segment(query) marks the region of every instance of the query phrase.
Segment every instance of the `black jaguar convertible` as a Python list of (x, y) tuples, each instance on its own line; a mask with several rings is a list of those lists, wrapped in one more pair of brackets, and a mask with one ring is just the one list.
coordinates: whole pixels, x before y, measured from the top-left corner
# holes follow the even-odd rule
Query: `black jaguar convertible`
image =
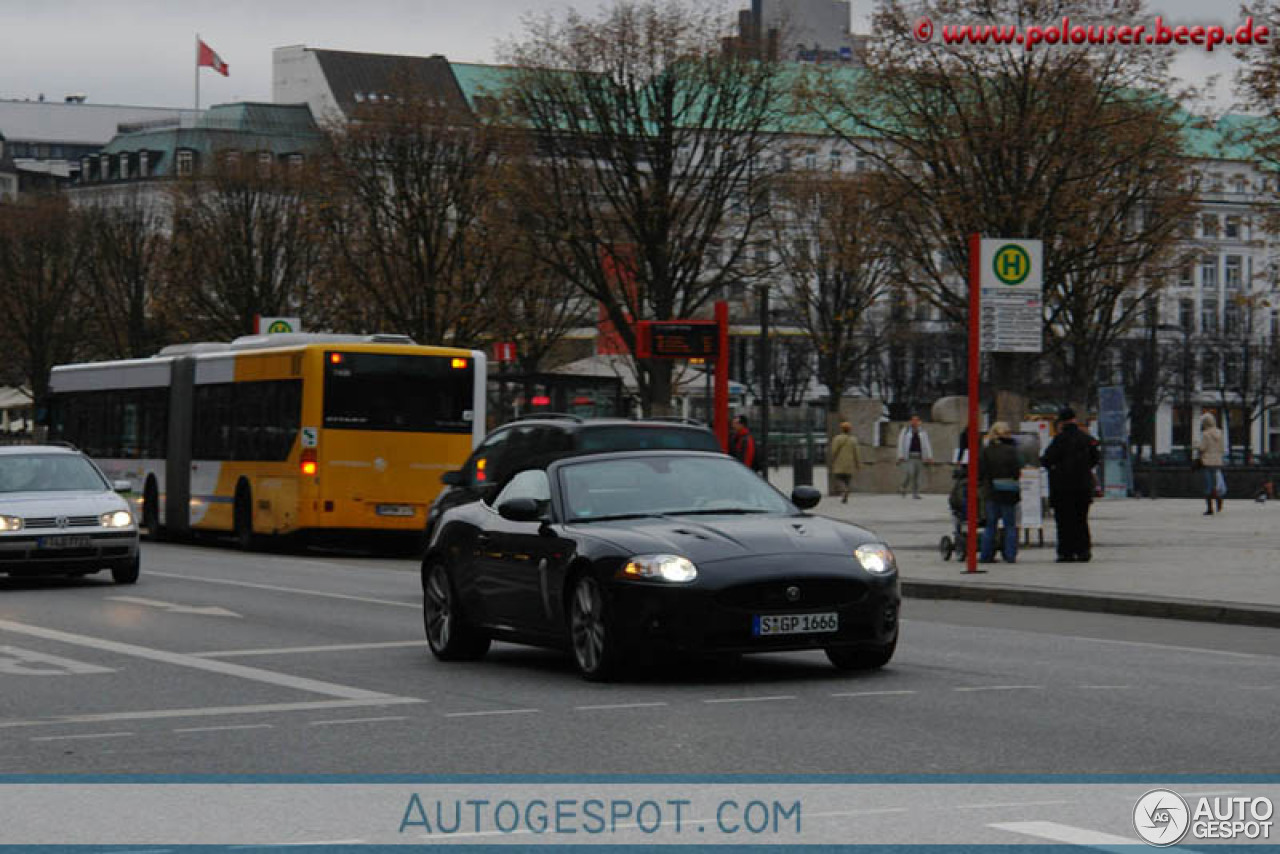
[(583, 676), (594, 681), (610, 678), (631, 658), (666, 652), (745, 653), (821, 649), (838, 669), (875, 669), (889, 662), (897, 643), (900, 594), (895, 558), (888, 546), (863, 528), (803, 513), (821, 497), (812, 487), (798, 487), (789, 500), (735, 460), (723, 455), (680, 451), (640, 451), (561, 458), (545, 467), (518, 471), (491, 499), (450, 509), (438, 524), (423, 562), (424, 622), (430, 649), (443, 661), (482, 657), (493, 639), (570, 649)]

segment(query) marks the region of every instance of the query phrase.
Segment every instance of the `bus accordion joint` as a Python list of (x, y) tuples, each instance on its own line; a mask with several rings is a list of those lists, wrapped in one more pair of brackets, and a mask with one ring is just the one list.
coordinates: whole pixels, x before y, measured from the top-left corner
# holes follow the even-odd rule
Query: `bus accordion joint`
[(302, 451), (300, 462), (301, 473), (306, 476), (316, 476), (318, 468), (316, 449), (312, 448), (307, 448)]

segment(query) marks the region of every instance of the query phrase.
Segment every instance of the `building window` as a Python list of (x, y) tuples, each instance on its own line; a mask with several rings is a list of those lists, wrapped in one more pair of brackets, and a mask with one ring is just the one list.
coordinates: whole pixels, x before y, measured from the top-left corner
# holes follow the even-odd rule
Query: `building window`
[(1217, 215), (1213, 214), (1204, 214), (1201, 218), (1202, 236), (1206, 238), (1217, 238), (1219, 231), (1219, 220)]
[(1218, 303), (1216, 299), (1212, 300), (1207, 299), (1202, 303), (1201, 316), (1201, 329), (1203, 333), (1210, 334), (1216, 334), (1218, 330)]
[(179, 150), (176, 155), (176, 168), (178, 176), (186, 177), (192, 175), (194, 170), (194, 152), (189, 150)]
[(130, 176), (130, 159), (128, 153), (122, 153), (117, 157), (118, 165), (118, 178), (121, 180), (127, 180)]
[(1228, 335), (1234, 335), (1239, 332), (1240, 328), (1241, 314), (1240, 306), (1232, 301), (1226, 304), (1224, 311), (1224, 332)]
[(1225, 286), (1229, 289), (1240, 289), (1242, 282), (1242, 257), (1230, 255), (1226, 256), (1224, 272)]
[(289, 169), (293, 171), (300, 170), (303, 164), (303, 155), (299, 153), (288, 154), (286, 158), (286, 162)]
[(99, 156), (99, 174), (100, 180), (106, 181), (111, 179), (111, 165), (109, 155), (104, 154)]
[(1233, 239), (1239, 239), (1241, 236), (1241, 219), (1237, 216), (1228, 216), (1225, 220), (1224, 234), (1226, 238)]
[(1203, 355), (1201, 363), (1201, 378), (1202, 386), (1206, 388), (1216, 388), (1218, 385), (1218, 358), (1216, 354), (1208, 353)]
[(1218, 285), (1218, 261), (1217, 256), (1204, 256), (1201, 261), (1201, 287), (1205, 289), (1216, 289)]
[(1179, 301), (1179, 323), (1182, 328), (1188, 332), (1194, 331), (1194, 324), (1195, 308), (1194, 301), (1190, 299), (1183, 299)]
[(139, 152), (139, 177), (146, 178), (150, 176), (149, 156), (149, 152), (144, 150), (144, 151)]
[(258, 155), (258, 167), (259, 175), (264, 177), (270, 175), (274, 159), (272, 152), (260, 152)]
[(81, 181), (86, 182), (91, 179), (92, 171), (92, 159), (88, 157), (84, 157), (81, 161)]
[(829, 166), (831, 171), (838, 172), (842, 170), (842, 155), (837, 151), (832, 151), (829, 160)]
[(1234, 180), (1235, 193), (1243, 195), (1247, 193), (1248, 186), (1246, 178), (1243, 176), (1236, 176)]

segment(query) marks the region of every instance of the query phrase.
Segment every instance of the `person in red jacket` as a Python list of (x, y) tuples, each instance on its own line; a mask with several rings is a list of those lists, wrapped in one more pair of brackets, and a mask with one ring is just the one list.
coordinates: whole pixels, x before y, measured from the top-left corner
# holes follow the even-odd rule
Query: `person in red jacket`
[(740, 415), (733, 420), (733, 431), (730, 438), (730, 454), (749, 468), (755, 470), (755, 461), (756, 447), (754, 439), (750, 432), (746, 416)]

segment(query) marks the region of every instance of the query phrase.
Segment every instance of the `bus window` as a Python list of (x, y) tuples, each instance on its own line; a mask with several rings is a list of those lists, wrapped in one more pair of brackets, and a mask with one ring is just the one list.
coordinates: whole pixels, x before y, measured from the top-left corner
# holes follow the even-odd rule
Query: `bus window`
[[(325, 428), (407, 432), (472, 433), (473, 362), (455, 357), (356, 353), (326, 353), (324, 397), (324, 424)], [(454, 367), (454, 362), (465, 362), (465, 367)]]

